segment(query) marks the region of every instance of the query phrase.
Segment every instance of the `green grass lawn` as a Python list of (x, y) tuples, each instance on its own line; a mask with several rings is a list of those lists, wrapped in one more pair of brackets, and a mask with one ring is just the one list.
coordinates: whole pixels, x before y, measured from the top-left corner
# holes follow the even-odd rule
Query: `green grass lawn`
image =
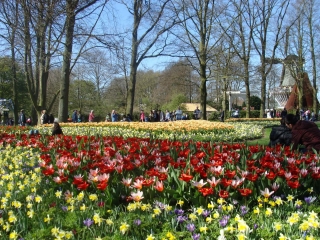
[(247, 141), (247, 144), (250, 145), (255, 145), (260, 144), (258, 145), (263, 145), (267, 146), (268, 145), (270, 140), (269, 139), (270, 133), (272, 129), (272, 127), (268, 127), (263, 129), (264, 133), (263, 137), (258, 139), (252, 140)]

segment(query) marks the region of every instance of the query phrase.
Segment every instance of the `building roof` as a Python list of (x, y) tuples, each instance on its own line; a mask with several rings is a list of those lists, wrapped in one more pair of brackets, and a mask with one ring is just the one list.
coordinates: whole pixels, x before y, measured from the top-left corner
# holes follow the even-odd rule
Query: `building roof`
[[(193, 112), (196, 108), (197, 106), (201, 109), (200, 107), (200, 103), (182, 103), (181, 106), (189, 112)], [(218, 111), (214, 108), (213, 108), (207, 104), (206, 106), (206, 110), (207, 112), (211, 112)]]

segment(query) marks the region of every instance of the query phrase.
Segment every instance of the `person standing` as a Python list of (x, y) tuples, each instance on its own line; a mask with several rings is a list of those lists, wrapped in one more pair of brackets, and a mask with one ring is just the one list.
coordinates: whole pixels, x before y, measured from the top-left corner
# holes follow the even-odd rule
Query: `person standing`
[(89, 122), (93, 122), (95, 117), (94, 114), (94, 110), (91, 110), (89, 114), (89, 120), (88, 118)]
[(117, 122), (118, 120), (118, 116), (115, 110), (112, 110), (111, 116), (112, 122)]
[(20, 112), (19, 118), (19, 122), (20, 126), (25, 126), (26, 122), (26, 118), (23, 108)]
[(82, 116), (80, 111), (78, 111), (78, 116), (77, 114), (78, 122), (82, 122)]
[(198, 109), (198, 105), (194, 111), (194, 117), (196, 120), (200, 119), (200, 114), (201, 112), (199, 108)]
[(225, 110), (221, 109), (220, 114), (220, 121), (223, 122), (224, 122), (224, 111)]
[(169, 111), (167, 110), (166, 109), (165, 120), (166, 121), (171, 121), (171, 116)]
[(139, 121), (141, 122), (145, 122), (145, 117), (144, 110), (141, 110), (140, 112), (140, 116)]
[(47, 124), (49, 121), (49, 116), (46, 112), (46, 110), (43, 110), (40, 118), (40, 124)]
[(165, 120), (165, 115), (163, 111), (161, 110), (159, 110), (160, 122), (164, 122)]
[(178, 108), (175, 112), (176, 121), (177, 120), (181, 120), (182, 118), (182, 114), (183, 114), (181, 109), (180, 108), (179, 106)]
[(75, 109), (72, 115), (72, 121), (73, 123), (77, 123), (78, 121), (78, 111), (76, 110)]
[(287, 114), (287, 112), (286, 108), (284, 108), (281, 113), (280, 117), (282, 118), (286, 118)]
[(47, 123), (53, 123), (54, 121), (54, 115), (51, 113), (50, 112), (49, 118), (49, 122)]

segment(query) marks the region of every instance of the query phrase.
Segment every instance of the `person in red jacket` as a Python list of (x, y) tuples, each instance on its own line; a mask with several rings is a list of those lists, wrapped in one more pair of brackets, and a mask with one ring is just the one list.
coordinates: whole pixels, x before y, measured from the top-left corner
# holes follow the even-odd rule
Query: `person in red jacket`
[(320, 150), (320, 131), (317, 125), (313, 122), (312, 121), (300, 120), (293, 114), (288, 114), (285, 118), (285, 122), (287, 127), (291, 129), (292, 134), (292, 138), (293, 148), (296, 149), (300, 146), (298, 145), (304, 145), (305, 149), (308, 151), (313, 151), (313, 149), (317, 151), (318, 153)]

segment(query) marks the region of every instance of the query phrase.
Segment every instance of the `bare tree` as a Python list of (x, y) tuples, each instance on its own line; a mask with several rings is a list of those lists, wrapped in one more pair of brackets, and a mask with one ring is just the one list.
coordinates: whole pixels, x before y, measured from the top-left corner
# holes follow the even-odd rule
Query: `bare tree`
[[(65, 0), (66, 2), (65, 10), (66, 16), (64, 30), (65, 28), (65, 37), (64, 48), (62, 66), (62, 74), (60, 82), (59, 110), (58, 117), (60, 121), (67, 121), (68, 113), (68, 100), (69, 96), (70, 76), (72, 69), (72, 59), (73, 47), (75, 36), (75, 28), (77, 20), (77, 16), (83, 14), (82, 18), (87, 16), (91, 13), (100, 8), (100, 13), (97, 17), (93, 24), (93, 27), (90, 28), (88, 33), (82, 34), (86, 36), (86, 37), (79, 50), (77, 55), (74, 60), (74, 64), (80, 56), (81, 53), (86, 44), (92, 36), (92, 32), (95, 26), (103, 11), (104, 7), (108, 0), (90, 0), (92, 1), (84, 0)], [(91, 8), (89, 7), (93, 7), (90, 13), (85, 12)], [(98, 3), (102, 3), (96, 7), (93, 6)]]
[(290, 0), (255, 0), (253, 3), (253, 10), (255, 18), (253, 18), (255, 28), (253, 32), (253, 43), (254, 47), (260, 58), (260, 62), (261, 66), (259, 67), (261, 78), (261, 96), (260, 117), (262, 118), (265, 111), (266, 105), (266, 88), (267, 76), (272, 69), (273, 61), (275, 57), (276, 51), (279, 45), (279, 41), (282, 40), (285, 34), (281, 34), (284, 32), (282, 27), (286, 16)]
[(127, 108), (126, 112), (132, 115), (133, 113), (135, 94), (137, 71), (140, 64), (144, 59), (157, 57), (163, 55), (168, 43), (168, 31), (176, 24), (176, 20), (173, 15), (167, 14), (170, 10), (169, 5), (172, 0), (135, 0), (128, 4), (127, 1), (121, 1), (133, 18), (133, 24), (132, 29), (129, 30), (131, 34), (131, 45), (130, 78), (130, 82), (127, 101)]
[(314, 113), (318, 113), (317, 92), (318, 94), (317, 81), (317, 70), (315, 49), (315, 45), (314, 41), (316, 37), (316, 32), (318, 31), (314, 28), (319, 27), (319, 19), (317, 19), (317, 20), (313, 17), (319, 13), (319, 9), (316, 9), (317, 5), (315, 0), (307, 0), (309, 1), (305, 1), (306, 7), (306, 11), (304, 12), (306, 16), (308, 24), (309, 31), (310, 51), (311, 58), (312, 74), (313, 99), (313, 109)]
[(206, 112), (207, 98), (207, 80), (212, 77), (212, 73), (211, 69), (214, 49), (221, 37), (217, 29), (214, 28), (216, 19), (218, 18), (222, 11), (219, 9), (214, 0), (182, 0), (177, 3), (179, 9), (182, 9), (181, 13), (177, 12), (177, 16), (181, 22), (180, 26), (182, 27), (183, 33), (179, 32), (175, 34), (180, 43), (180, 51), (194, 69), (200, 75), (200, 102), (203, 120), (207, 118)]
[[(8, 43), (10, 47), (12, 65), (12, 87), (13, 105), (18, 106), (17, 79), (17, 70), (16, 65), (17, 67), (16, 54), (16, 43), (19, 25), (19, 5), (17, 1), (11, 1), (13, 2), (5, 1), (0, 1), (0, 22), (5, 28), (4, 34), (0, 34), (0, 37), (4, 39)], [(17, 124), (18, 116), (18, 110), (15, 106), (14, 111), (14, 118), (15, 124)]]
[(220, 25), (223, 28), (226, 35), (229, 39), (229, 42), (233, 49), (233, 50), (241, 60), (243, 65), (244, 73), (243, 77), (246, 91), (246, 107), (247, 105), (246, 115), (247, 119), (250, 115), (250, 62), (252, 45), (252, 41), (253, 33), (255, 26), (254, 20), (257, 16), (252, 9), (251, 1), (247, 0), (235, 1), (237, 0), (231, 0), (232, 8), (226, 13), (227, 17), (226, 22), (221, 22)]
[(79, 64), (80, 65), (84, 75), (83, 79), (91, 81), (94, 83), (97, 89), (98, 94), (97, 99), (98, 103), (100, 103), (101, 97), (101, 93), (106, 87), (110, 82), (112, 77), (115, 72), (112, 62), (110, 62), (108, 57), (106, 56), (106, 52), (98, 49), (94, 49), (91, 51), (89, 51), (84, 54), (83, 53), (82, 59), (83, 57), (84, 62)]
[(21, 27), (22, 31), (20, 35), (23, 39), (24, 50), (21, 50), (24, 61), (24, 68), (28, 91), (34, 107), (38, 115), (38, 121), (42, 110), (47, 108), (49, 111), (52, 104), (47, 105), (47, 84), (52, 57), (58, 49), (59, 45), (58, 43), (62, 36), (61, 31), (58, 27), (59, 26), (53, 27), (54, 23), (57, 23), (62, 10), (60, 1), (54, 1), (54, 2), (46, 0), (32, 1), (23, 0), (19, 1), (23, 12), (21, 21), (23, 25)]

